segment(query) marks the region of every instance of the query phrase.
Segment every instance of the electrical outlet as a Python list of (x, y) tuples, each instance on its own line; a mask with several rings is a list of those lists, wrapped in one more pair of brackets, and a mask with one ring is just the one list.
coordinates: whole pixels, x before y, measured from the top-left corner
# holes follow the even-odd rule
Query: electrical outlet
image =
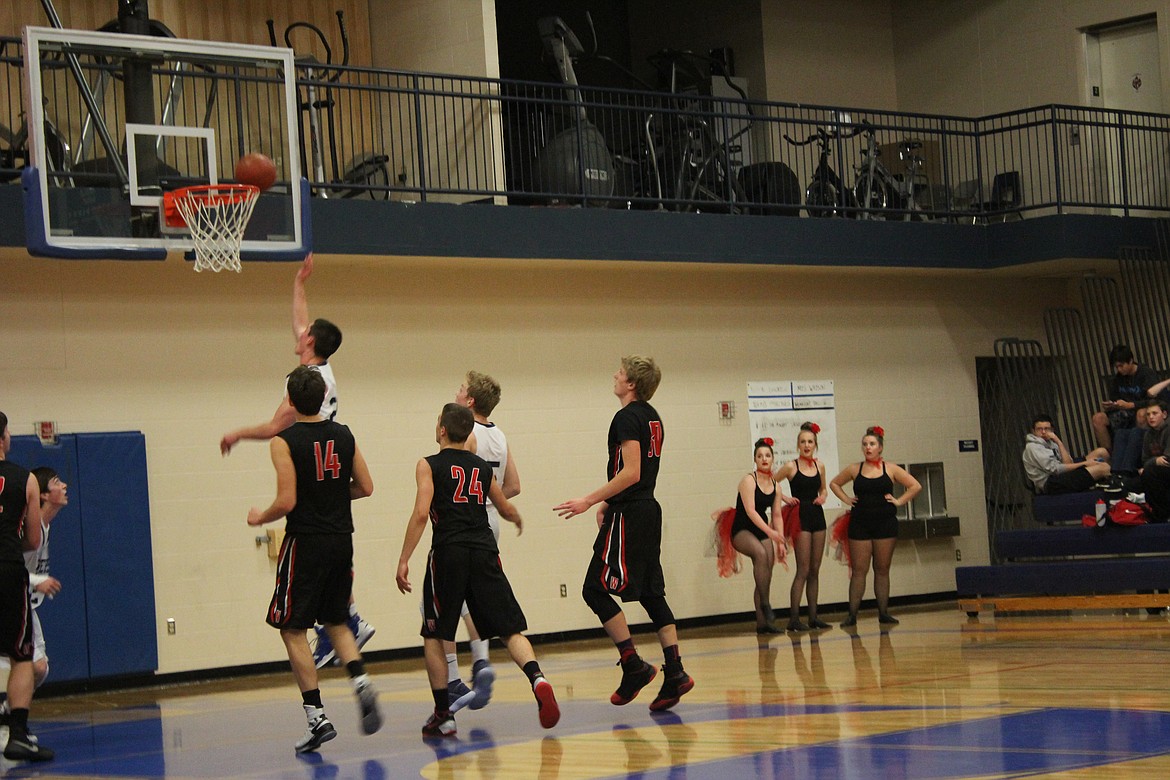
[(564, 583), (559, 586), (560, 593), (560, 597), (564, 598), (567, 597), (567, 587)]
[(167, 618), (167, 631), (168, 635), (175, 635), (177, 630), (176, 626), (176, 622), (174, 618)]
[(955, 557), (956, 561), (960, 561), (962, 560), (962, 556), (961, 551), (960, 549), (956, 549), (955, 552)]

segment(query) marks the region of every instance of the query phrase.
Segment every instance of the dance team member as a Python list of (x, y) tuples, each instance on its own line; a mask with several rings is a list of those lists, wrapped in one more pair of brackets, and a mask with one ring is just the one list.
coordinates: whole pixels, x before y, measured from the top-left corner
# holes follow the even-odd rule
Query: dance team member
[[(787, 546), (781, 527), (782, 506), (797, 503), (795, 499), (783, 495), (773, 476), (774, 452), (772, 438), (761, 438), (755, 442), (753, 454), (755, 465), (754, 471), (744, 476), (738, 486), (735, 510), (727, 511), (720, 520), (719, 538), (724, 549), (729, 544), (733, 550), (746, 556), (751, 560), (755, 586), (753, 593), (757, 634), (776, 634), (784, 632), (774, 624), (774, 613), (769, 601), (772, 572), (778, 556), (781, 561), (786, 560)], [(725, 573), (725, 567), (721, 567), (721, 573), (725, 576), (732, 572)], [(721, 554), (720, 559), (725, 560), (727, 555)]]
[[(850, 561), (849, 614), (841, 626), (846, 628), (855, 626), (871, 563), (874, 571), (874, 591), (881, 624), (892, 625), (900, 622), (889, 613), (890, 569), (898, 532), (897, 508), (908, 504), (921, 489), (919, 482), (899, 465), (883, 460), (884, 429), (875, 426), (868, 428), (860, 443), (864, 461), (846, 466), (830, 483), (830, 490), (847, 505), (852, 507), (852, 516), (848, 526), (848, 545)], [(894, 481), (904, 487), (903, 494), (897, 498), (892, 495)], [(853, 482), (854, 497), (845, 493), (843, 485)]]
[[(804, 631), (810, 628), (825, 629), (831, 627), (818, 617), (819, 572), (825, 546), (826, 522), (823, 507), (828, 491), (828, 484), (823, 463), (817, 459), (819, 424), (805, 421), (800, 428), (797, 439), (798, 458), (784, 464), (776, 475), (777, 482), (788, 479), (791, 495), (799, 500), (800, 531), (793, 543), (797, 568), (790, 592), (790, 619), (787, 626), (787, 631)], [(802, 593), (807, 595), (808, 613), (808, 624), (801, 623), (799, 612)]]

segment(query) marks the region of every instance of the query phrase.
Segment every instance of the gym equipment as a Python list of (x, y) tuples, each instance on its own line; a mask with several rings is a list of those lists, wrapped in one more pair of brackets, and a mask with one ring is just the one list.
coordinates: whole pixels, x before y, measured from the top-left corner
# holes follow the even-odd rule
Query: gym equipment
[[(325, 52), (325, 64), (311, 54), (296, 55), (296, 63), (302, 77), (298, 82), (298, 88), (304, 86), (304, 100), (299, 101), (299, 109), (309, 117), (309, 161), (305, 159), (303, 131), (300, 152), (303, 167), (311, 166), (315, 196), (322, 197), (389, 199), (388, 155), (366, 152), (357, 154), (343, 170), (339, 164), (334, 112), (336, 102), (328, 86), (337, 83), (343, 72), (339, 69), (326, 70), (332, 64), (333, 51), (325, 34), (320, 28), (310, 22), (298, 21), (290, 24), (283, 30), (283, 38), (287, 48), (294, 49), (292, 39), (295, 30), (305, 29), (315, 35)], [(349, 65), (350, 54), (349, 40), (343, 11), (337, 10), (336, 14), (342, 47), (341, 69)], [(328, 138), (330, 171), (325, 171), (325, 154), (321, 112), (323, 108), (325, 113), (325, 127)], [(267, 19), (266, 23), (272, 47), (278, 46), (274, 19)]]
[(614, 177), (613, 160), (602, 133), (588, 118), (572, 60), (584, 54), (584, 47), (560, 17), (544, 17), (537, 22), (546, 53), (552, 56), (569, 98), (575, 104), (570, 125), (556, 133), (540, 152), (537, 159), (537, 186), (541, 192), (553, 193), (553, 203), (565, 200), (578, 201), (586, 205), (607, 205), (607, 201), (590, 199), (612, 195)]

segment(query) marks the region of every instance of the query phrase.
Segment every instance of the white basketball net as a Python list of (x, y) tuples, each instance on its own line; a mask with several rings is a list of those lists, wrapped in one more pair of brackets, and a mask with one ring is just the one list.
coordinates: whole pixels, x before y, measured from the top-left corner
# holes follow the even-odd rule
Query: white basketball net
[(210, 270), (216, 272), (224, 270), (241, 271), (240, 249), (245, 229), (252, 214), (260, 189), (250, 185), (224, 184), (188, 188), (175, 194), (174, 202), (191, 233), (195, 256), (194, 271)]

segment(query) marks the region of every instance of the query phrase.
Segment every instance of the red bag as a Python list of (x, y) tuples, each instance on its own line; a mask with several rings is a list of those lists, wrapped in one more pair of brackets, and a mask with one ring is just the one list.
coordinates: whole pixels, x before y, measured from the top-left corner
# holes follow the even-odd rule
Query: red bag
[(1149, 522), (1150, 514), (1145, 506), (1126, 499), (1122, 499), (1108, 508), (1106, 515), (1108, 521), (1114, 524), (1128, 526), (1145, 524)]

